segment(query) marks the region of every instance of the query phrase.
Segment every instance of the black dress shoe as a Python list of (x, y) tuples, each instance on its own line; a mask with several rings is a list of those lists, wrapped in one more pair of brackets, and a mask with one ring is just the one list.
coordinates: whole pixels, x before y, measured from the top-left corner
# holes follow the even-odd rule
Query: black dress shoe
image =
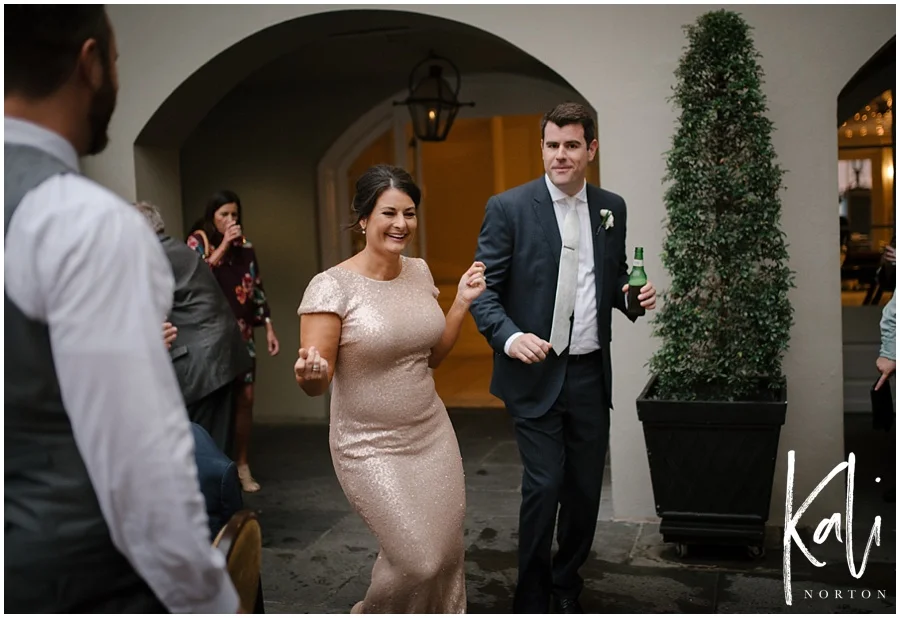
[(554, 613), (575, 614), (580, 614), (584, 613), (582, 608), (577, 598), (559, 598), (554, 596), (553, 605)]

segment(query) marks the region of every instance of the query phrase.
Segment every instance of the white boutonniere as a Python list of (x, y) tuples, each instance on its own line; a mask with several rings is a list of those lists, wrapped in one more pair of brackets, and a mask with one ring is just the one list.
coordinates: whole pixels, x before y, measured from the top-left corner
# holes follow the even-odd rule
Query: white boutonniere
[(614, 225), (614, 215), (610, 210), (606, 209), (600, 209), (601, 223), (601, 227), (606, 230), (611, 229)]

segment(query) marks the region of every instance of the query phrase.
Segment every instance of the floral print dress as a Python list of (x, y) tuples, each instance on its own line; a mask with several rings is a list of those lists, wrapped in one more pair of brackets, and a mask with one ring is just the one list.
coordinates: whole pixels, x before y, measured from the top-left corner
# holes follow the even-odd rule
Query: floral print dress
[[(255, 378), (255, 358), (254, 327), (264, 326), (267, 318), (271, 315), (260, 275), (258, 261), (252, 244), (244, 239), (242, 246), (232, 246), (217, 265), (210, 265), (213, 273), (230, 304), (251, 357), (254, 361), (253, 368), (244, 377), (243, 382), (253, 383)], [(209, 263), (209, 257), (212, 251), (207, 246), (201, 233), (195, 232), (187, 238), (187, 246), (196, 251)]]

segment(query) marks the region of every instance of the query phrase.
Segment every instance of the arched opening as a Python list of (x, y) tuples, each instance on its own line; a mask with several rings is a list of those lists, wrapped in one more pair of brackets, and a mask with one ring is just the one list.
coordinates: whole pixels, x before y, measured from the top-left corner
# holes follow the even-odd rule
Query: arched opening
[[(874, 365), (881, 346), (880, 322), (883, 308), (893, 295), (896, 282), (896, 265), (885, 258), (885, 246), (896, 246), (895, 191), (894, 177), (895, 147), (894, 98), (896, 94), (896, 43), (894, 36), (859, 69), (839, 94), (837, 103), (841, 269), (844, 380), (845, 450), (857, 454), (857, 512), (866, 522), (885, 511), (883, 499), (895, 485), (895, 446), (888, 433), (873, 429), (871, 389), (877, 376)], [(894, 516), (887, 516), (884, 524), (893, 528)]]
[[(141, 130), (135, 145), (138, 193), (163, 205), (181, 204), (166, 214), (172, 234), (181, 235), (201, 213), (205, 197), (224, 185), (238, 192), (245, 205), (245, 227), (258, 252), (267, 289), (281, 340), (297, 341), (297, 327), (293, 315), (306, 284), (312, 276), (353, 254), (353, 234), (347, 230), (353, 176), (367, 156), (405, 166), (415, 172), (425, 191), (417, 253), (428, 259), (445, 303), (451, 303), (457, 279), (472, 260), (484, 205), (490, 195), (540, 175), (537, 116), (564, 99), (588, 102), (551, 68), (504, 40), (470, 25), (410, 12), (361, 10), (321, 13), (284, 22), (250, 36), (209, 61), (170, 95)], [(404, 98), (410, 70), (432, 50), (453, 60), (462, 75), (461, 99), (476, 101), (474, 108), (463, 108), (447, 142), (409, 148), (407, 110), (392, 103)], [(469, 317), (463, 335), (448, 363), (435, 377), (448, 406), (495, 407), (501, 403), (488, 393), (492, 353)], [(258, 385), (259, 419), (281, 422), (297, 415), (282, 402), (299, 398), (281, 378), (268, 377), (270, 359), (261, 359)], [(320, 401), (303, 401), (304, 417), (326, 419), (327, 409)], [(379, 140), (389, 159), (371, 149)], [(599, 164), (593, 165), (591, 181), (599, 180)]]
[(856, 285), (844, 285), (844, 306), (883, 305), (893, 292), (888, 281), (879, 281), (876, 275), (884, 247), (891, 244), (895, 229), (894, 144), (893, 99), (895, 91), (896, 45), (893, 37), (855, 74), (838, 96), (839, 208), (841, 220), (842, 280)]

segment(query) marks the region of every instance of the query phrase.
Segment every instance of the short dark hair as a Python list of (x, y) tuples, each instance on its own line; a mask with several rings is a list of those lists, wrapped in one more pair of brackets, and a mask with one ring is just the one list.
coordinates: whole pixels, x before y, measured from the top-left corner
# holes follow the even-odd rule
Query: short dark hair
[(586, 146), (590, 146), (591, 142), (596, 138), (596, 131), (593, 117), (590, 112), (584, 105), (574, 102), (565, 102), (556, 106), (544, 114), (541, 121), (541, 139), (544, 140), (545, 128), (548, 122), (552, 122), (559, 127), (563, 127), (570, 124), (580, 123), (583, 127)]
[(401, 191), (411, 198), (417, 210), (421, 200), (421, 191), (410, 174), (402, 168), (386, 164), (378, 164), (365, 171), (356, 182), (356, 189), (352, 204), (352, 209), (357, 218), (352, 227), (357, 227), (361, 220), (370, 216), (379, 198), (386, 190), (393, 188)]
[(235, 192), (227, 189), (223, 189), (216, 192), (208, 199), (203, 217), (192, 226), (190, 233), (192, 234), (200, 229), (204, 231), (211, 245), (217, 246), (223, 241), (223, 236), (217, 229), (214, 221), (215, 213), (223, 206), (231, 203), (235, 203), (238, 215), (238, 222), (243, 224), (241, 200)]
[(111, 28), (103, 5), (5, 5), (4, 10), (5, 95), (16, 93), (34, 99), (47, 97), (60, 88), (73, 73), (82, 47), (87, 40), (96, 39), (103, 63), (109, 68), (109, 49), (111, 37)]

